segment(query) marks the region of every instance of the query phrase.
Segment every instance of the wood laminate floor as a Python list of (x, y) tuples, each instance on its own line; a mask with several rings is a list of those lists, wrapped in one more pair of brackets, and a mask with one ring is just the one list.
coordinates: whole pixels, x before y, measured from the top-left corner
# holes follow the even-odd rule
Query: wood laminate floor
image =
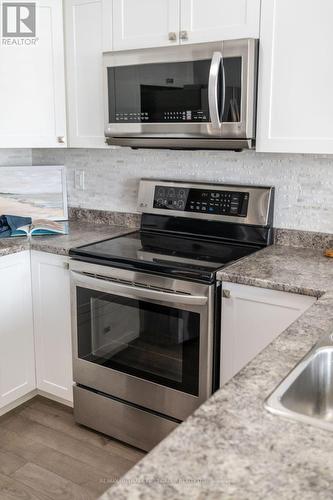
[(38, 396), (0, 418), (0, 500), (90, 500), (98, 498), (104, 491), (111, 487), (113, 482), (122, 476), (144, 456), (143, 452), (100, 434), (75, 424), (72, 409)]

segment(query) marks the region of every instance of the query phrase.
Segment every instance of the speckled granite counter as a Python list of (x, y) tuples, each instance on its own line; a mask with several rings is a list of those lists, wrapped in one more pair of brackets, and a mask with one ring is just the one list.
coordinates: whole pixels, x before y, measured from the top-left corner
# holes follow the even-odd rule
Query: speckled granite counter
[(0, 239), (0, 257), (3, 256), (11, 254), (20, 252), (26, 250), (30, 248), (29, 242), (27, 238), (7, 238), (3, 239)]
[(68, 255), (70, 248), (99, 241), (105, 239), (119, 236), (133, 231), (135, 229), (122, 226), (118, 226), (78, 222), (70, 222), (68, 235), (37, 236), (30, 239), (26, 238), (12, 238), (0, 239), (0, 256), (16, 253), (30, 248), (34, 250), (63, 255)]
[(322, 257), (322, 251), (273, 246), (243, 260), (224, 270), (221, 275), (224, 280), (276, 289), (302, 293), (320, 297), (318, 301), (225, 386), (218, 391), (189, 418), (130, 471), (103, 496), (103, 500), (194, 499), (233, 499), (237, 500), (280, 499), (333, 499), (333, 434), (304, 424), (271, 415), (263, 407), (263, 401), (320, 337), (333, 331), (333, 261)]
[(273, 245), (239, 261), (223, 270), (218, 273), (218, 276), (221, 280), (279, 290), (320, 297), (324, 293), (329, 290), (333, 289), (333, 259), (329, 259), (323, 256), (323, 251), (321, 250), (306, 248), (297, 248), (286, 246), (279, 246)]

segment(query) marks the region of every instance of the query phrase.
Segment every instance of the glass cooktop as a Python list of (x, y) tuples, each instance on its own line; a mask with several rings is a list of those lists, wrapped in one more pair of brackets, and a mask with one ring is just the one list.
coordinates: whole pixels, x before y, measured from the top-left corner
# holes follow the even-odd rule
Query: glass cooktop
[(206, 239), (161, 234), (144, 231), (139, 231), (123, 236), (106, 240), (76, 248), (70, 250), (70, 256), (77, 259), (98, 264), (127, 269), (153, 272), (174, 277), (213, 282), (215, 278), (216, 271), (228, 264), (238, 259), (254, 252), (261, 248), (251, 245), (241, 245)]

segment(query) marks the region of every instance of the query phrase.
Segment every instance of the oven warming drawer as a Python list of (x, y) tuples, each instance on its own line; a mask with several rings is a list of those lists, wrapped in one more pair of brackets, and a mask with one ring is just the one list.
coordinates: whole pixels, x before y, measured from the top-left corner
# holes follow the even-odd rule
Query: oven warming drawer
[(74, 415), (76, 422), (130, 444), (145, 451), (149, 451), (179, 425), (176, 421), (164, 417), (124, 403), (120, 401), (78, 386), (74, 386)]

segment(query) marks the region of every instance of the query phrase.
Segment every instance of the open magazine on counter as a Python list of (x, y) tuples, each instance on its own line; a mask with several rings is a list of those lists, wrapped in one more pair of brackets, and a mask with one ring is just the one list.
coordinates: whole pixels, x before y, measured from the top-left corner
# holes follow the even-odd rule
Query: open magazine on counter
[(32, 221), (32, 224), (20, 227), (13, 231), (12, 232), (11, 237), (26, 236), (37, 236), (57, 234), (68, 234), (68, 222), (61, 222), (53, 221), (45, 219), (37, 219)]
[(27, 236), (36, 236), (62, 234), (68, 234), (68, 221), (61, 222), (48, 219), (32, 219), (29, 217), (24, 217), (12, 215), (0, 215), (0, 238)]

